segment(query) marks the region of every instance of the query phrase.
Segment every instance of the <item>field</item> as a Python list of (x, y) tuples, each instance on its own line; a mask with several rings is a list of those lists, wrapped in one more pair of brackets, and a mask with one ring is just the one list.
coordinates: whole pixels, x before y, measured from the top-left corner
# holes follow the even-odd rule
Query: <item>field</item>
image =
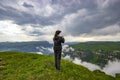
[(76, 49), (87, 50), (95, 51), (100, 50), (102, 50), (110, 52), (117, 50), (119, 50), (120, 52), (120, 42), (85, 42), (87, 43), (83, 43), (72, 45), (71, 46)]
[[(92, 72), (90, 71), (86, 68), (82, 66), (74, 64), (74, 63), (62, 59), (61, 64), (61, 72), (56, 71), (56, 69), (54, 67), (54, 57), (52, 56), (43, 55), (28, 53), (9, 52), (0, 52), (0, 80), (115, 80), (114, 78), (110, 76), (105, 74), (106, 73), (101, 72), (98, 70)], [(120, 78), (118, 76), (118, 79), (116, 77), (116, 79), (117, 80)]]

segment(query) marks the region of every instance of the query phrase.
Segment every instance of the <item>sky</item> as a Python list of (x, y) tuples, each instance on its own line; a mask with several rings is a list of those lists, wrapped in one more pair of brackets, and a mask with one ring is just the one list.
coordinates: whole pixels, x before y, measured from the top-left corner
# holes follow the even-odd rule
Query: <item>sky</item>
[(66, 42), (76, 42), (95, 41), (120, 41), (120, 8), (120, 0), (11, 0), (0, 0), (0, 42), (4, 42), (8, 41), (13, 42), (19, 41), (17, 42), (26, 41), (43, 41), (43, 40), (51, 42), (53, 41), (53, 37), (56, 30), (61, 30), (62, 34), (65, 38)]

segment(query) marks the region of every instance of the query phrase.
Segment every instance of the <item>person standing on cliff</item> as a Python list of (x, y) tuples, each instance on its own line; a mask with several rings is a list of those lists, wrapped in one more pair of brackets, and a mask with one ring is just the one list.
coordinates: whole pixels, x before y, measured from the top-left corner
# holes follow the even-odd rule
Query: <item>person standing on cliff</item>
[(54, 50), (55, 64), (56, 70), (60, 71), (60, 63), (62, 50), (62, 44), (60, 44), (65, 42), (65, 40), (63, 36), (60, 36), (61, 31), (59, 30), (58, 29), (55, 33), (53, 40), (54, 44), (53, 48)]

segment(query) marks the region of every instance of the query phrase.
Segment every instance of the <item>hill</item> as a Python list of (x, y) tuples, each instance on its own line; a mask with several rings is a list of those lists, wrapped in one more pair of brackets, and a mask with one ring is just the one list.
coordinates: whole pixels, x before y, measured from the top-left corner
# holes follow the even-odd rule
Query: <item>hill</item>
[[(84, 67), (62, 59), (61, 66), (61, 72), (57, 72), (55, 68), (54, 67), (54, 57), (52, 56), (43, 55), (35, 54), (24, 53), (14, 52), (0, 52), (0, 76), (1, 80), (115, 80), (115, 78), (112, 77), (98, 70), (92, 72), (88, 70), (88, 69)], [(117, 76), (116, 80), (118, 80), (120, 79), (119, 75)]]
[(97, 51), (98, 50), (102, 50), (110, 52), (117, 50), (119, 50), (120, 52), (120, 42), (82, 42), (84, 43), (74, 44), (76, 45), (71, 45), (72, 47), (76, 49), (87, 50)]
[(74, 51), (64, 52), (64, 55), (68, 55), (73, 59), (76, 57), (82, 60), (82, 61), (86, 61), (100, 66), (102, 68), (109, 62), (107, 61), (111, 61), (120, 60), (120, 42), (83, 42), (85, 43), (73, 44), (75, 45), (70, 45), (70, 47), (74, 48)]

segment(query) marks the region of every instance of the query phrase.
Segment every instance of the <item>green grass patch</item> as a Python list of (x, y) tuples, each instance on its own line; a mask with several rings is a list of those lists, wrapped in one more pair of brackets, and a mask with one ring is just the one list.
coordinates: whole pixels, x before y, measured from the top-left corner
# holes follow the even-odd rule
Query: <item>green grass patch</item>
[(94, 72), (90, 71), (86, 68), (82, 66), (78, 65), (75, 64), (66, 60), (61, 59), (61, 72), (56, 71), (55, 67), (54, 66), (54, 58), (55, 57), (51, 56), (36, 54), (28, 53), (12, 52), (0, 52), (0, 80), (114, 80), (114, 78), (103, 73), (99, 72)]
[(113, 51), (118, 50), (120, 51), (120, 42), (97, 42), (95, 43), (81, 43), (73, 45), (71, 45), (72, 47), (76, 49), (87, 50), (95, 51), (99, 50), (103, 50), (109, 52)]

